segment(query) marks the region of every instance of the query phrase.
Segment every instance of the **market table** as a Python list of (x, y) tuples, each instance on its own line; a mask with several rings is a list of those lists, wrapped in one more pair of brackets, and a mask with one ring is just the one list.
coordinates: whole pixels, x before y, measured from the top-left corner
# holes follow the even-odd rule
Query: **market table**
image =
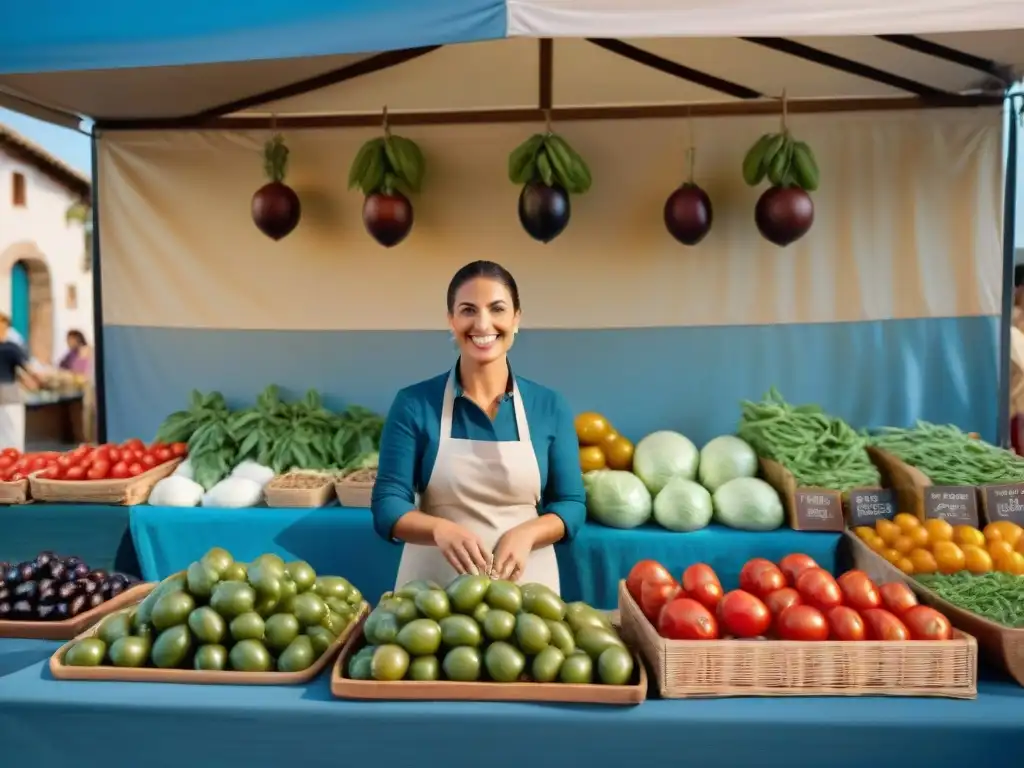
[(58, 643), (0, 640), (0, 751), (4, 764), (85, 768), (203, 768), (216, 765), (274, 768), (297, 764), (310, 768), (368, 764), (380, 768), (404, 768), (430, 763), (458, 768), (484, 764), (489, 768), (548, 768), (580, 764), (592, 768), (696, 763), (702, 766), (785, 765), (789, 768), (891, 768), (1018, 764), (1024, 748), (1024, 689), (1006, 681), (985, 681), (976, 701), (891, 698), (651, 700), (633, 708), (562, 705), (432, 702), (351, 702), (331, 699), (326, 674), (307, 686), (289, 687), (172, 685), (55, 681), (45, 662)]
[(0, 561), (16, 562), (33, 559), (40, 551), (51, 550), (63, 555), (76, 555), (84, 559), (91, 567), (119, 571), (135, 576), (141, 575), (129, 529), (130, 508), (123, 506), (112, 506), (97, 504), (59, 504), (32, 503), (23, 505), (0, 506)]
[[(270, 550), (290, 559), (306, 559), (317, 571), (346, 575), (372, 600), (393, 587), (402, 548), (384, 541), (374, 533), (369, 509), (332, 506), (315, 509), (223, 509), (138, 506), (131, 509), (130, 528), (145, 580), (158, 580), (185, 568), (214, 545), (226, 548), (238, 559), (249, 560)], [(617, 583), (638, 559), (654, 558), (678, 574), (690, 563), (703, 561), (713, 566), (726, 586), (735, 586), (740, 566), (751, 557), (765, 557), (776, 561), (790, 552), (802, 551), (832, 569), (840, 535), (825, 533), (803, 533), (785, 529), (769, 532), (743, 532), (715, 526), (682, 535), (651, 525), (632, 530), (619, 530), (587, 523), (574, 541), (557, 549), (562, 581), (562, 595), (568, 600), (583, 600), (602, 609), (617, 607)]]

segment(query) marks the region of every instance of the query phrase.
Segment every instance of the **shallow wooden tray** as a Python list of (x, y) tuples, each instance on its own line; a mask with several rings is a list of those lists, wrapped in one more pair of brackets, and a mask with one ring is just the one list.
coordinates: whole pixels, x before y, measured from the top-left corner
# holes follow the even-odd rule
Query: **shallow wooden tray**
[(939, 697), (971, 699), (977, 697), (977, 645), (974, 638), (957, 630), (951, 641), (859, 642), (805, 642), (770, 640), (735, 640), (681, 641), (662, 638), (641, 611), (622, 581), (618, 592), (623, 628), (650, 664), (661, 695), (665, 698), (783, 696), (890, 696)]
[(37, 501), (56, 502), (93, 503), (130, 506), (145, 503), (152, 489), (158, 481), (171, 475), (183, 459), (176, 459), (153, 468), (133, 478), (117, 479), (73, 481), (44, 479), (35, 474), (30, 477), (31, 493), (33, 499)]
[(1007, 627), (964, 609), (944, 599), (912, 577), (905, 574), (872, 550), (852, 533), (847, 533), (844, 540), (855, 567), (865, 571), (877, 584), (903, 580), (915, 593), (921, 602), (932, 607), (947, 616), (954, 626), (975, 637), (986, 660), (1007, 671), (1020, 685), (1024, 686), (1024, 630)]
[(73, 618), (58, 622), (42, 621), (0, 621), (0, 638), (42, 639), (47, 640), (68, 640), (75, 637), (98, 622), (107, 615), (140, 602), (156, 587), (156, 583), (140, 583), (124, 591), (117, 596), (88, 611), (84, 612)]
[(335, 663), (331, 678), (331, 693), (337, 698), (371, 700), (413, 700), (436, 701), (446, 700), (531, 702), (542, 703), (580, 703), (625, 706), (638, 705), (646, 699), (648, 683), (645, 667), (639, 657), (635, 657), (634, 683), (622, 686), (611, 686), (598, 683), (588, 684), (572, 684), (521, 682), (517, 683), (430, 681), (401, 681), (389, 682), (354, 680), (347, 677), (346, 669), (349, 659), (366, 644), (360, 620), (358, 631), (352, 634)]
[(310, 668), (296, 673), (268, 672), (202, 671), (184, 669), (132, 668), (122, 668), (110, 666), (88, 667), (74, 667), (63, 664), (64, 655), (74, 642), (97, 633), (98, 625), (62, 646), (49, 659), (49, 669), (54, 678), (68, 680), (141, 682), (187, 684), (248, 685), (293, 685), (309, 682), (320, 674), (343, 647), (368, 612), (368, 604), (363, 601), (354, 619)]
[(29, 485), (29, 481), (27, 478), (22, 480), (12, 481), (0, 482), (0, 505), (20, 505), (30, 502)]
[(325, 506), (335, 493), (333, 478), (324, 476), (322, 484), (318, 487), (308, 488), (282, 487), (276, 484), (281, 477), (275, 477), (264, 488), (264, 495), (266, 502), (266, 506), (273, 508), (316, 508)]

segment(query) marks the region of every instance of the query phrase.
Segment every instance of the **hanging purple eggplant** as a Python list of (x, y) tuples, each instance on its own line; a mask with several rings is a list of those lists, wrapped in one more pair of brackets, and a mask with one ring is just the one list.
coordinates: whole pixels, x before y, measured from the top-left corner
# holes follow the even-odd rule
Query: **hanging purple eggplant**
[(692, 246), (697, 245), (710, 231), (713, 219), (713, 210), (709, 195), (694, 180), (695, 147), (690, 147), (688, 154), (689, 158), (689, 179), (675, 190), (666, 201), (663, 212), (664, 222), (668, 231), (676, 240), (685, 245)]
[(276, 134), (264, 146), (264, 170), (270, 181), (254, 193), (251, 203), (251, 212), (252, 218), (258, 229), (273, 240), (280, 240), (293, 231), (299, 223), (301, 216), (301, 204), (298, 196), (294, 190), (284, 182), (287, 170), (289, 150), (280, 134)]
[(411, 140), (391, 133), (387, 126), (385, 112), (385, 135), (366, 142), (357, 153), (350, 169), (348, 181), (349, 190), (358, 187), (365, 196), (362, 214), (364, 226), (369, 234), (380, 244), (390, 248), (403, 241), (411, 230), (414, 220), (413, 206), (406, 194), (419, 192), (425, 171), (425, 159), (418, 145)]
[(589, 190), (592, 180), (588, 165), (563, 138), (549, 130), (533, 135), (510, 153), (508, 161), (510, 182), (523, 186), (519, 197), (518, 212), (521, 225), (532, 238), (547, 244), (560, 234), (568, 224), (571, 216), (570, 194), (583, 194)]

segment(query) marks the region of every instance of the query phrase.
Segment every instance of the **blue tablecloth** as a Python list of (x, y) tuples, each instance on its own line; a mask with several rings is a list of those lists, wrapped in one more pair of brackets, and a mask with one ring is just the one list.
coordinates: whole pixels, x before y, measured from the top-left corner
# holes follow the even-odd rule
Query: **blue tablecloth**
[[(383, 541), (373, 531), (369, 510), (334, 506), (317, 509), (281, 509), (259, 508), (235, 510), (138, 506), (131, 510), (131, 530), (144, 578), (155, 581), (183, 569), (214, 545), (228, 549), (237, 559), (250, 560), (269, 550), (288, 558), (305, 559), (318, 571), (348, 576), (371, 600), (393, 587), (401, 550), (400, 546)], [(572, 543), (557, 547), (562, 581), (562, 595), (568, 600), (583, 600), (597, 607), (612, 609), (617, 606), (617, 585), (637, 560), (653, 557), (679, 575), (688, 564), (705, 561), (714, 567), (727, 588), (736, 586), (740, 566), (752, 556), (777, 560), (790, 552), (803, 551), (831, 570), (834, 565), (839, 534), (803, 533), (786, 529), (764, 533), (741, 532), (715, 526), (693, 533), (675, 533), (653, 526), (626, 531), (588, 523)]]
[(294, 765), (312, 768), (363, 765), (385, 768), (434, 765), (498, 768), (540, 768), (696, 765), (709, 768), (757, 765), (796, 768), (878, 768), (996, 766), (1019, 765), (1024, 748), (1024, 689), (1007, 682), (982, 682), (977, 700), (851, 698), (676, 700), (650, 700), (635, 708), (559, 705), (436, 702), (352, 702), (331, 699), (326, 674), (307, 686), (290, 687), (170, 685), (55, 681), (45, 663), (58, 643), (0, 640), (0, 759), (4, 765), (29, 765), (41, 768), (170, 768), (220, 766), (271, 768)]
[(40, 551), (51, 550), (66, 556), (76, 555), (83, 558), (91, 567), (120, 571), (136, 576), (141, 574), (129, 531), (130, 507), (93, 504), (56, 504), (33, 503), (25, 505), (0, 506), (0, 561), (15, 562), (33, 559)]

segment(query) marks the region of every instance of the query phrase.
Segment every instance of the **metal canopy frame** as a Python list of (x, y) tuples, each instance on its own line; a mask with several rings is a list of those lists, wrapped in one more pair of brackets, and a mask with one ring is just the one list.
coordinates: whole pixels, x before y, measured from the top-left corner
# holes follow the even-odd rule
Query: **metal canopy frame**
[[(381, 114), (264, 117), (237, 116), (238, 112), (298, 96), (409, 62), (443, 47), (428, 46), (381, 53), (320, 75), (182, 116), (167, 118), (97, 119), (92, 133), (94, 293), (95, 351), (98, 440), (107, 440), (99, 208), (98, 141), (104, 131), (137, 130), (192, 130), (309, 129), (379, 126)], [(773, 114), (779, 111), (778, 98), (684, 65), (618, 39), (586, 38), (587, 42), (636, 63), (734, 98), (731, 102), (617, 107), (605, 106), (557, 108), (553, 103), (554, 44), (550, 38), (538, 39), (539, 73), (537, 108), (392, 112), (387, 116), (391, 125), (429, 125), (538, 122), (548, 118), (559, 121), (645, 119)], [(912, 35), (876, 35), (876, 39), (976, 71), (989, 77), (988, 87), (977, 93), (963, 94), (950, 92), (785, 38), (773, 37), (744, 37), (740, 40), (907, 92), (907, 97), (826, 99), (789, 99), (787, 109), (792, 114), (949, 108), (975, 108), (1009, 103), (1008, 119), (1016, 122), (1022, 97), (1008, 93), (1014, 82), (1012, 67)], [(1002, 290), (997, 436), (1000, 446), (1009, 447), (1009, 370), (1010, 320), (1012, 311), (1018, 141), (1016, 129), (1009, 132), (1004, 192)]]

